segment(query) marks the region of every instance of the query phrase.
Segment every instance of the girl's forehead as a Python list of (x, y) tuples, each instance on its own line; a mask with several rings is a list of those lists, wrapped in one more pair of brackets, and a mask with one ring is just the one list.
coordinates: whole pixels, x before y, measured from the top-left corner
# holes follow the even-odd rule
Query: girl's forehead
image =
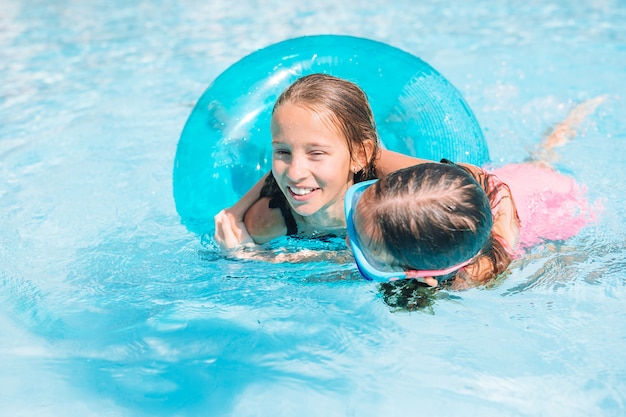
[(328, 137), (332, 136), (344, 144), (348, 144), (338, 119), (330, 110), (320, 107), (311, 106), (298, 103), (284, 103), (275, 109), (271, 119), (271, 129), (273, 134), (282, 133), (298, 129), (305, 131), (316, 132), (324, 132)]
[(330, 110), (320, 104), (309, 103), (304, 101), (297, 101), (291, 102), (284, 102), (275, 109), (272, 116), (272, 121), (276, 120), (291, 119), (295, 118), (319, 122), (326, 123), (332, 118), (332, 114)]

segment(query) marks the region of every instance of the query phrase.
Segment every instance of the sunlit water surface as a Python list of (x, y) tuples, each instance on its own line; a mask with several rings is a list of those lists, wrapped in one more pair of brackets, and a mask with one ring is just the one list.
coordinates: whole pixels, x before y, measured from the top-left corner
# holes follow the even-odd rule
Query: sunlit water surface
[[(623, 0), (583, 2), (526, 0), (509, 2), (365, 1), (267, 2), (136, 1), (0, 1), (0, 399), (1, 416), (379, 416), (383, 415), (478, 416), (623, 416), (626, 411), (626, 249), (625, 245), (626, 159), (626, 4)], [(509, 275), (492, 287), (460, 292), (442, 291), (411, 312), (391, 308), (376, 285), (360, 279), (341, 240), (313, 243), (322, 258), (314, 263), (280, 264), (238, 260), (215, 251), (208, 241), (182, 225), (173, 200), (172, 175), (178, 137), (195, 102), (212, 80), (230, 65), (255, 50), (291, 37), (323, 33), (346, 34), (382, 41), (422, 57), (460, 89), (483, 126), (494, 165), (524, 160), (548, 128), (561, 120), (576, 103), (605, 94), (609, 98), (583, 124), (575, 140), (561, 150), (557, 168), (576, 177), (605, 208), (598, 220), (570, 241), (539, 246), (512, 267)], [(297, 244), (284, 239), (262, 250), (277, 252)]]

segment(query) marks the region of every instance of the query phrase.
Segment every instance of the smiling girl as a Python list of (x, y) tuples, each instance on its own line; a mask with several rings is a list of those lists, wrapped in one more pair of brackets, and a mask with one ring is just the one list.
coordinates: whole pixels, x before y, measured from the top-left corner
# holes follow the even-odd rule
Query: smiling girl
[(390, 172), (427, 161), (381, 149), (373, 114), (366, 95), (355, 83), (325, 74), (312, 74), (299, 79), (283, 92), (274, 106), (271, 123), (272, 145), (272, 170), (233, 206), (218, 213), (215, 217), (215, 241), (224, 248), (233, 248), (243, 244), (264, 243), (283, 235), (316, 236), (327, 234), (345, 234), (346, 223), (343, 211), (343, 202), (346, 191), (354, 183), (384, 176)]

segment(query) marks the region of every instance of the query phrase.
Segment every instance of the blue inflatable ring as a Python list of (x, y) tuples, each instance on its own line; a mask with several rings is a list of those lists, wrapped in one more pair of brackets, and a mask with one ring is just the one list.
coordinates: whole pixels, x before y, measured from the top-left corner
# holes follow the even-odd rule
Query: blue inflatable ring
[(290, 39), (259, 50), (238, 61), (217, 77), (200, 98), (185, 124), (178, 145), (174, 164), (173, 185), (176, 208), (184, 224), (194, 232), (203, 233), (213, 228), (213, 215), (222, 208), (231, 205), (271, 168), (270, 121), (273, 105), (279, 94), (298, 78), (311, 73), (326, 73), (353, 81), (366, 92), (372, 107), (383, 146), (391, 150), (432, 160), (444, 158), (481, 165), (489, 160), (488, 149), (479, 124), (459, 91), (432, 67), (417, 57), (384, 43), (349, 36), (321, 35)]

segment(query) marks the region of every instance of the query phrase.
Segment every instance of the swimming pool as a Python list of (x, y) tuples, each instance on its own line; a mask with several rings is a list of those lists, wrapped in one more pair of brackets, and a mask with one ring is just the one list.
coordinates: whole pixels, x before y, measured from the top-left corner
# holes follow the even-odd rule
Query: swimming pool
[[(622, 1), (566, 2), (514, 1), (446, 2), (334, 2), (323, 0), (312, 3), (167, 1), (20, 2), (0, 0), (0, 289), (0, 414), (19, 416), (232, 416), (376, 416), (390, 414), (450, 416), (622, 416), (626, 407), (626, 365), (622, 353), (626, 344), (626, 247), (625, 243), (626, 105), (626, 4)], [(182, 225), (172, 198), (172, 169), (178, 138), (194, 103), (211, 81), (231, 64), (255, 50), (291, 37), (321, 33), (349, 34), (385, 42), (421, 57), (459, 87), (482, 124), (494, 164), (522, 161), (548, 127), (561, 120), (575, 103), (605, 94), (609, 96), (571, 144), (561, 150), (558, 167), (588, 186), (590, 199), (603, 201), (604, 210), (597, 222), (570, 241), (539, 247), (512, 268), (507, 278), (492, 288), (440, 294), (429, 306), (414, 312), (395, 311), (385, 304), (376, 285), (360, 279), (340, 241), (316, 242), (325, 257), (318, 262), (279, 265), (234, 260), (215, 252), (207, 241)], [(280, 241), (266, 250), (279, 250), (286, 242)]]

